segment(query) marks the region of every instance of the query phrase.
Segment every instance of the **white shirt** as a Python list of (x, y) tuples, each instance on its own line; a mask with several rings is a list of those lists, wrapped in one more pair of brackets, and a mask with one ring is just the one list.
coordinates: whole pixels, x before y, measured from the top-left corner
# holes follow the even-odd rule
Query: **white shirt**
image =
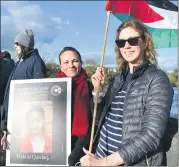
[(33, 148), (33, 152), (38, 153), (43, 153), (44, 148), (45, 144), (45, 140), (44, 139), (41, 141), (31, 141), (32, 146)]

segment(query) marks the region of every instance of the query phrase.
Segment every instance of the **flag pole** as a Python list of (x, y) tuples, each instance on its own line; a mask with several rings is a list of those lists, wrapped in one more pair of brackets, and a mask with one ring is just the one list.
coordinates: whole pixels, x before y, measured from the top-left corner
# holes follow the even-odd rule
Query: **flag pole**
[[(91, 154), (92, 150), (93, 142), (94, 135), (95, 125), (96, 120), (97, 104), (99, 103), (97, 103), (99, 95), (99, 86), (97, 89), (95, 101), (94, 107), (93, 118), (92, 126), (91, 135), (90, 142), (89, 151)], [(101, 58), (100, 67), (103, 67), (104, 61), (104, 57), (106, 45), (106, 42), (108, 30), (110, 15), (111, 11), (108, 11), (107, 14), (106, 29), (105, 28), (104, 42), (102, 50), (102, 54)]]

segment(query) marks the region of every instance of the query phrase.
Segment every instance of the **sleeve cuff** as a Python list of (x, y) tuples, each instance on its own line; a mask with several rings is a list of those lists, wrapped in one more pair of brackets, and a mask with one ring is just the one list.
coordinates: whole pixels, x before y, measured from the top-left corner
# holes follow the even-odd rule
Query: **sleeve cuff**
[(127, 153), (123, 147), (122, 146), (119, 150), (118, 148), (118, 152), (123, 160), (125, 165), (127, 166), (131, 166), (129, 165), (132, 164), (132, 161), (130, 160), (128, 155), (127, 154)]

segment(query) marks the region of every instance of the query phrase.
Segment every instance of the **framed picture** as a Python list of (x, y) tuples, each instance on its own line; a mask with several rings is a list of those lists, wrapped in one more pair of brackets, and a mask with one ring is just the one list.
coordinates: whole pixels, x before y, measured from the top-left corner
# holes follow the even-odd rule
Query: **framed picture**
[(21, 80), (17, 80), (11, 81), (10, 89), (9, 106), (7, 125), (8, 133), (7, 139), (8, 145), (6, 153), (6, 166), (68, 166), (68, 156), (71, 151), (71, 83), (71, 78), (52, 78), (50, 79), (41, 79)]

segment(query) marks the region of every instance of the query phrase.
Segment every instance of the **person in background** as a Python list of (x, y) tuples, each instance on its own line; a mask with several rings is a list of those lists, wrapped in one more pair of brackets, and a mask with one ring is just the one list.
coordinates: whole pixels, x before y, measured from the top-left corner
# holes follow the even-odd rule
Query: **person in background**
[(9, 52), (7, 51), (3, 51), (5, 52), (1, 52), (0, 59), (0, 105), (4, 104), (3, 103), (4, 94), (6, 85), (9, 77), (15, 65), (14, 61), (11, 58), (11, 56)]
[(90, 137), (91, 127), (92, 118), (90, 110), (90, 100), (92, 97), (92, 89), (91, 85), (89, 81), (87, 81), (87, 75), (85, 71), (82, 67), (82, 61), (80, 53), (74, 48), (72, 47), (66, 47), (60, 52), (59, 57), (59, 59), (61, 72), (58, 73), (57, 78), (70, 77), (72, 78), (72, 112), (71, 123), (72, 127), (71, 146), (71, 153), (68, 158), (68, 162), (70, 166), (74, 166), (84, 154), (82, 148), (88, 146), (90, 141)]
[(94, 88), (94, 99), (99, 101), (97, 114), (101, 114), (100, 119), (94, 140), (94, 149), (92, 154), (84, 148), (83, 149), (86, 155), (80, 159), (81, 164), (85, 166), (116, 166), (120, 165), (131, 166), (161, 166), (166, 165), (166, 154), (163, 143), (164, 135), (167, 125), (171, 108), (173, 96), (173, 88), (165, 72), (157, 67), (156, 55), (151, 36), (143, 24), (136, 20), (130, 20), (121, 24), (117, 31), (116, 48), (116, 56), (119, 69), (119, 73), (116, 74), (108, 88), (104, 98), (100, 97), (96, 99), (95, 93), (99, 86), (101, 92), (103, 91), (104, 79), (104, 68), (98, 67), (94, 75), (91, 77)]
[[(34, 49), (34, 35), (32, 31), (32, 30), (27, 29), (23, 31), (19, 33), (18, 33), (15, 39), (15, 44), (14, 46), (19, 58), (19, 60), (16, 64), (8, 80), (4, 96), (3, 107), (3, 115), (2, 119), (6, 121), (7, 121), (8, 111), (9, 96), (10, 86), (10, 82), (13, 80), (35, 79), (44, 78), (46, 77), (46, 68), (45, 64), (39, 54), (38, 49)], [(4, 136), (1, 140), (1, 145), (3, 145), (5, 150), (6, 141), (6, 139)], [(7, 127), (5, 125), (4, 130), (7, 131)]]
[(5, 52), (1, 52), (0, 59), (0, 124), (1, 126), (1, 122), (2, 112), (1, 114), (2, 108), (3, 100), (6, 86), (7, 82), (12, 71), (15, 65), (14, 61), (11, 58), (11, 56), (9, 52), (7, 51), (3, 51)]

